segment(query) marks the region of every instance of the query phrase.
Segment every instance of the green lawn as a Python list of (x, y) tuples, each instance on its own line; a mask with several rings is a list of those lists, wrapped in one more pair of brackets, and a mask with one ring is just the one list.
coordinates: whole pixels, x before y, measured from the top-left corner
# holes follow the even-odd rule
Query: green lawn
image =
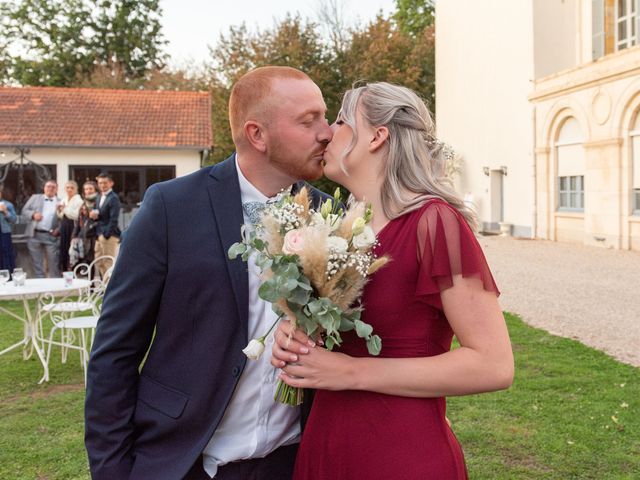
[[(640, 370), (617, 362), (603, 354), (574, 341), (552, 336), (542, 331), (528, 327), (515, 316), (507, 315), (516, 357), (516, 381), (509, 391), (469, 397), (450, 398), (448, 415), (464, 449), (471, 479), (625, 479), (640, 478)], [(18, 351), (0, 357), (0, 480), (24, 479), (89, 479), (83, 443), (83, 394), (82, 375), (77, 352), (70, 353), (67, 364), (61, 365), (57, 349), (51, 368), (51, 381), (45, 386), (36, 385), (43, 371), (36, 359), (23, 361)], [(21, 324), (5, 316), (0, 316), (0, 349), (20, 339)], [(12, 308), (19, 310), (17, 302)]]

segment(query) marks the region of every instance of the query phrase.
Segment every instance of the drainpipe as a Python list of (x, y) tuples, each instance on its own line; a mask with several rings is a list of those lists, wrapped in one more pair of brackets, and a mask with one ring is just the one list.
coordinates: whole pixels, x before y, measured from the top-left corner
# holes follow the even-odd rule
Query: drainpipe
[(205, 149), (201, 150), (200, 166), (201, 168), (204, 167), (205, 161), (208, 157), (209, 153), (209, 150), (208, 149)]

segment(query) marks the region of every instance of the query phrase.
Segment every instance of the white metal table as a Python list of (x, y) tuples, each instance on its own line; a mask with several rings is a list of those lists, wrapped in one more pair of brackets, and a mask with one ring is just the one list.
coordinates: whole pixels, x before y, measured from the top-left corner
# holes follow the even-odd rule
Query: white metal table
[[(23, 359), (29, 359), (35, 350), (45, 372), (39, 383), (48, 380), (48, 366), (40, 343), (43, 339), (39, 337), (39, 330), (38, 325), (41, 319), (40, 299), (45, 296), (55, 297), (76, 294), (82, 290), (90, 287), (91, 281), (82, 279), (73, 279), (71, 285), (65, 285), (64, 278), (40, 278), (36, 279), (26, 279), (24, 286), (15, 286), (11, 281), (0, 288), (0, 301), (13, 300), (21, 300), (23, 304), (23, 316), (18, 315), (7, 309), (0, 302), (0, 311), (24, 323), (24, 335), (22, 340), (0, 351), (0, 356), (19, 347), (23, 347)], [(30, 299), (38, 299), (33, 306), (29, 303)]]

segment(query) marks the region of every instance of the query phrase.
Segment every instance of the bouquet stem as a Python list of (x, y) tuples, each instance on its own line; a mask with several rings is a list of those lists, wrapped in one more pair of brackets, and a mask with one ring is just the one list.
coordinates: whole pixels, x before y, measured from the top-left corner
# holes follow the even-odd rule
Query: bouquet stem
[(274, 396), (274, 400), (289, 406), (299, 406), (303, 401), (304, 394), (304, 390), (300, 388), (290, 386), (285, 383), (280, 379), (277, 384), (276, 392)]

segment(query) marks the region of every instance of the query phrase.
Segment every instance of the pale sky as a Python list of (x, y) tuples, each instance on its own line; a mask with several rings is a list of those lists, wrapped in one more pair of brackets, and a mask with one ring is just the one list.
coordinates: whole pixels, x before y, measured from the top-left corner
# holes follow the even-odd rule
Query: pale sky
[[(239, 25), (244, 21), (251, 30), (273, 27), (275, 21), (284, 18), (287, 12), (293, 13), (299, 12), (303, 18), (315, 18), (321, 0), (164, 0), (160, 1), (163, 12), (163, 29), (165, 37), (169, 42), (166, 48), (171, 57), (170, 64), (179, 65), (191, 60), (199, 64), (208, 58), (208, 45), (215, 45), (221, 32), (227, 34), (229, 26)], [(382, 9), (385, 15), (394, 10), (394, 0), (341, 0), (347, 22), (351, 24), (368, 22)]]

